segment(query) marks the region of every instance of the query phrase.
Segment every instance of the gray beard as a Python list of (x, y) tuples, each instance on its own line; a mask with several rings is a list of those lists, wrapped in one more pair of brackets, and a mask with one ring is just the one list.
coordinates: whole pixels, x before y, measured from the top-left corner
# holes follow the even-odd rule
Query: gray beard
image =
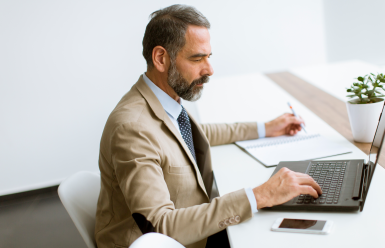
[(169, 70), (168, 71), (168, 83), (173, 90), (175, 91), (178, 96), (185, 100), (190, 101), (196, 101), (201, 97), (203, 89), (203, 85), (202, 87), (194, 87), (198, 84), (203, 84), (208, 82), (209, 80), (209, 76), (205, 75), (189, 84), (185, 78), (180, 74), (176, 67), (176, 66), (175, 62), (171, 61)]

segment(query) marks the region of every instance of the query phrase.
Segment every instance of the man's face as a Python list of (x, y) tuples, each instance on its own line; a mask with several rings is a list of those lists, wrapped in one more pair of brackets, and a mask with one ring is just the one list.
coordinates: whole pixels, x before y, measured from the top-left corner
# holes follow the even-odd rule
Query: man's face
[(208, 82), (210, 77), (213, 73), (213, 69), (209, 61), (211, 54), (210, 36), (207, 28), (190, 25), (187, 30), (186, 35), (186, 41), (185, 45), (178, 53), (175, 61), (171, 61), (168, 73), (168, 83), (173, 89), (179, 97), (189, 101), (195, 101), (200, 98), (203, 88), (203, 84)]

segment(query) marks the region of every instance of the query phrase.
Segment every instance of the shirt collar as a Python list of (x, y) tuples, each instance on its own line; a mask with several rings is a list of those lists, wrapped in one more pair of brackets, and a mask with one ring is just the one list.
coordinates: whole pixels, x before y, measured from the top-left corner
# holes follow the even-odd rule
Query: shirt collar
[[(158, 99), (165, 111), (175, 119), (177, 119), (180, 114), (182, 110), (182, 105), (180, 104), (172, 98), (166, 93), (151, 81), (146, 75), (146, 73), (143, 73), (143, 78), (145, 82), (153, 92)], [(182, 104), (182, 100), (180, 100), (181, 102)]]

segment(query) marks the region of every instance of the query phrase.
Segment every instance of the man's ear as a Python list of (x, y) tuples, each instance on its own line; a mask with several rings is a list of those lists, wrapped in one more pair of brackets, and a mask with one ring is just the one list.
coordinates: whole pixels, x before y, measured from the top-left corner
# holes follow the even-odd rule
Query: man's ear
[(155, 68), (160, 72), (164, 72), (168, 71), (169, 63), (170, 60), (169, 55), (166, 50), (166, 49), (161, 46), (155, 46), (152, 52), (152, 60)]

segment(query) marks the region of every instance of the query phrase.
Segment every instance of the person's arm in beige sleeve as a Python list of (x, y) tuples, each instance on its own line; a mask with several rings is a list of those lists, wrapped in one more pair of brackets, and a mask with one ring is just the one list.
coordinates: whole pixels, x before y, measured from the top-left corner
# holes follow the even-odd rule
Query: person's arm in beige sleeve
[(256, 122), (248, 122), (250, 123), (245, 123), (223, 124), (201, 124), (201, 127), (205, 133), (205, 134), (208, 139), (211, 147), (212, 146), (228, 144), (238, 141), (242, 140), (257, 139), (258, 137), (258, 127)]
[(210, 203), (201, 204), (185, 208), (176, 209), (170, 198), (170, 191), (173, 186), (166, 183), (162, 167), (167, 160), (164, 156), (161, 144), (154, 133), (146, 129), (146, 124), (135, 122), (120, 125), (115, 131), (111, 141), (112, 145), (112, 162), (117, 179), (127, 204), (136, 222), (143, 234), (150, 231), (162, 233), (175, 239), (184, 245), (194, 243), (222, 230), (228, 226), (242, 222), (252, 217), (250, 206), (246, 193), (243, 189), (236, 191), (215, 199)]

